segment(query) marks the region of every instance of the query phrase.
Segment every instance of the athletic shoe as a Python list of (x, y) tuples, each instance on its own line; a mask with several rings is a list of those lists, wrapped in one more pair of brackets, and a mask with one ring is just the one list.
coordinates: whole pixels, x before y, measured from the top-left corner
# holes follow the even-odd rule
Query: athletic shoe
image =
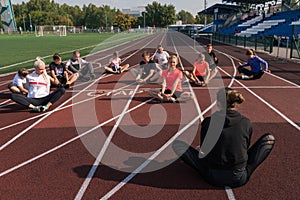
[(202, 86), (202, 82), (198, 83), (199, 82), (195, 82), (195, 85), (198, 86)]
[(250, 77), (245, 75), (242, 75), (242, 79), (245, 80), (250, 79)]
[(41, 106), (40, 111), (40, 112), (44, 112), (48, 110), (48, 106), (44, 105), (46, 106)]
[(176, 101), (177, 100), (173, 97), (172, 97), (168, 100), (171, 102), (175, 103)]
[(43, 106), (36, 106), (33, 108), (33, 112), (41, 112), (41, 107)]

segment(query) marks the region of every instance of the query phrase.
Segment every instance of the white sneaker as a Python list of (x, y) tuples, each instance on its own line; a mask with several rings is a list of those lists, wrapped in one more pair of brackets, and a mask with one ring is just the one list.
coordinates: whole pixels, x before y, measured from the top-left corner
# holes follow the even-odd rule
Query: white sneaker
[(174, 103), (175, 101), (176, 103), (176, 99), (173, 97), (172, 97), (168, 100)]
[(242, 75), (242, 79), (245, 80), (250, 79), (250, 77), (245, 75)]

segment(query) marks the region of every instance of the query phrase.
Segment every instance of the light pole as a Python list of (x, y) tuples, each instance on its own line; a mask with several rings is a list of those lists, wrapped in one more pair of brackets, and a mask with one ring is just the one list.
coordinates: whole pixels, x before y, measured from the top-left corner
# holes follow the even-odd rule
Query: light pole
[(207, 2), (208, 1), (204, 0), (204, 18), (205, 16), (204, 23), (204, 24), (206, 28), (207, 20), (207, 16), (206, 12)]
[(25, 22), (24, 15), (23, 13), (23, 24), (24, 32), (26, 32)]
[(106, 22), (105, 28), (105, 32), (107, 32), (107, 14), (105, 10), (105, 17), (106, 21), (105, 24)]
[(69, 27), (69, 14), (67, 14), (67, 27)]
[(144, 32), (146, 32), (145, 21), (145, 11), (144, 14)]
[(31, 15), (29, 13), (30, 26), (30, 32), (32, 32), (32, 28)]

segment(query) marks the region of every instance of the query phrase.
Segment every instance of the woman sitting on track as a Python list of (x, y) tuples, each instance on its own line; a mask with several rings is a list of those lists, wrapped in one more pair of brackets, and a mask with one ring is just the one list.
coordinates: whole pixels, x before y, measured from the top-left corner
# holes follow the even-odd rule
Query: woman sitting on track
[(161, 89), (154, 89), (149, 91), (150, 96), (154, 97), (162, 102), (167, 101), (171, 102), (182, 101), (186, 101), (191, 99), (192, 97), (191, 93), (182, 91), (182, 80), (183, 74), (182, 76), (182, 71), (178, 70), (176, 67), (178, 63), (178, 59), (175, 55), (171, 55), (168, 62), (169, 66), (168, 69), (162, 71), (162, 75), (163, 81)]
[(150, 53), (146, 51), (144, 51), (142, 55), (143, 59), (140, 63), (139, 69), (134, 69), (130, 70), (133, 75), (136, 79), (136, 82), (140, 84), (147, 83), (151, 83), (156, 82), (160, 79), (161, 73), (161, 69), (158, 64), (155, 63), (150, 57)]
[[(261, 136), (251, 148), (249, 148), (251, 142), (252, 130), (252, 126), (250, 120), (242, 115), (237, 110), (237, 105), (243, 103), (244, 101), (242, 94), (235, 90), (228, 88), (218, 90), (217, 99), (217, 104), (220, 110), (216, 112), (210, 117), (205, 118), (202, 123), (201, 132), (201, 150), (200, 152), (182, 141), (177, 140), (173, 144), (173, 148), (176, 154), (187, 164), (198, 171), (203, 178), (209, 183), (216, 186), (223, 186), (238, 187), (244, 185), (249, 181), (250, 177), (257, 167), (267, 158), (274, 146), (275, 142), (274, 136), (268, 133)], [(214, 137), (216, 142), (214, 146), (213, 141)], [(208, 145), (212, 145), (210, 151)]]
[(65, 89), (64, 88), (60, 88), (56, 90), (50, 94), (50, 88), (51, 82), (54, 83), (54, 79), (51, 77), (46, 73), (45, 64), (39, 57), (37, 57), (35, 63), (34, 61), (34, 66), (35, 70), (34, 72), (26, 76), (27, 81), (29, 85), (29, 88), (27, 97), (23, 95), (14, 93), (11, 95), (11, 99), (16, 102), (27, 107), (32, 109), (35, 112), (40, 112), (47, 111), (56, 101), (60, 99), (63, 94), (65, 93)]
[[(240, 78), (245, 79), (257, 79), (261, 78), (264, 73), (261, 63), (264, 64), (265, 68), (265, 71), (270, 72), (270, 71), (268, 68), (268, 63), (264, 60), (256, 55), (256, 54), (253, 49), (248, 49), (250, 50), (247, 50), (246, 54), (248, 58), (247, 63), (243, 64), (239, 62), (239, 66), (238, 69), (239, 73), (243, 76)], [(249, 70), (243, 67), (250, 66), (251, 69)]]
[(109, 60), (109, 65), (104, 67), (106, 71), (106, 72), (115, 74), (119, 74), (127, 70), (128, 70), (129, 66), (129, 64), (124, 64), (126, 65), (121, 66), (121, 58), (119, 58), (119, 53), (117, 51), (113, 53), (113, 57)]
[(187, 72), (189, 71), (184, 71), (184, 73), (192, 82), (193, 83), (200, 86), (205, 86), (207, 85), (210, 78), (210, 72), (209, 65), (205, 60), (205, 55), (201, 53), (200, 53), (198, 58), (194, 64), (192, 73)]

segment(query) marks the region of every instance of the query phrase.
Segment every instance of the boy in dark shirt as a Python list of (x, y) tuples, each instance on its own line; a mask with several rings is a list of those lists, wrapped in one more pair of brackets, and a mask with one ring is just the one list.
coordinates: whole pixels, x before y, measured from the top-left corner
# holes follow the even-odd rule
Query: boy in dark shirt
[(131, 70), (131, 71), (135, 78), (136, 76), (136, 81), (140, 84), (144, 83), (155, 82), (159, 80), (161, 71), (160, 67), (152, 60), (150, 58), (150, 53), (146, 51), (142, 54), (143, 59), (140, 63), (140, 67), (137, 71), (136, 69)]
[(71, 84), (75, 82), (77, 80), (78, 76), (77, 74), (73, 74), (69, 76), (68, 72), (67, 72), (65, 63), (62, 62), (61, 56), (57, 53), (56, 52), (53, 56), (53, 63), (52, 61), (49, 65), (51, 78), (52, 76), (54, 79), (54, 83), (59, 87), (69, 88)]

